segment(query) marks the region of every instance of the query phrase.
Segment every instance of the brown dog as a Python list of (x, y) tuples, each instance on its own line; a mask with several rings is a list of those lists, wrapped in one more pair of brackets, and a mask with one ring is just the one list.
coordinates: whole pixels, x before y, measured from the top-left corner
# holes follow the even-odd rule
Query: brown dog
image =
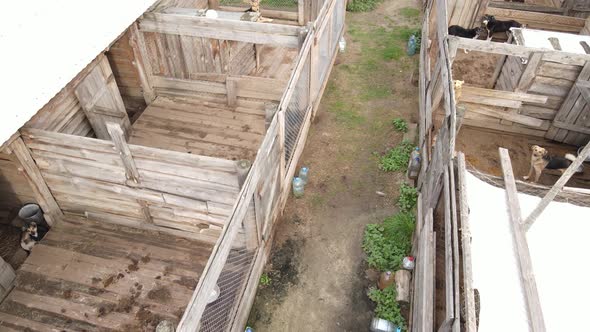
[(548, 151), (544, 148), (537, 145), (533, 145), (532, 148), (531, 164), (528, 176), (522, 177), (526, 180), (530, 179), (534, 171), (535, 175), (534, 182), (538, 182), (541, 175), (541, 172), (545, 169), (555, 169), (559, 170), (563, 173), (571, 164), (576, 158), (573, 154), (566, 154), (565, 157), (566, 158), (557, 156), (549, 155)]

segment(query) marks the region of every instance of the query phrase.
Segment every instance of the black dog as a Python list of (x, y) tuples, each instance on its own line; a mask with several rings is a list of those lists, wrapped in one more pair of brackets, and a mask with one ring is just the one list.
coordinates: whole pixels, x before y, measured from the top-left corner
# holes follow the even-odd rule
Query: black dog
[(471, 29), (466, 29), (462, 27), (457, 25), (453, 25), (448, 28), (448, 34), (451, 35), (466, 38), (478, 39), (483, 33), (484, 29), (480, 27)]
[(499, 32), (504, 32), (509, 33), (510, 29), (515, 27), (518, 28), (522, 27), (523, 25), (516, 21), (512, 20), (506, 21), (502, 21), (496, 20), (494, 16), (490, 15), (485, 15), (483, 21), (483, 25), (487, 28), (488, 36), (487, 40), (491, 40), (494, 33)]

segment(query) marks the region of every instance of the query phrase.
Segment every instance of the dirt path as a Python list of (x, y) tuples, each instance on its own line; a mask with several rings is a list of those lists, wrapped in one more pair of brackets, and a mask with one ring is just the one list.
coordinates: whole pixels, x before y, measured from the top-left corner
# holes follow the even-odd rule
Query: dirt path
[[(417, 2), (413, 0), (387, 0), (373, 12), (347, 15), (347, 52), (339, 55), (300, 163), (310, 168), (310, 182), (306, 185), (304, 198), (298, 199), (291, 197), (279, 226), (270, 263), (266, 268), (265, 285), (261, 285), (250, 318), (250, 324), (256, 332), (267, 331), (367, 331), (372, 317), (373, 305), (365, 294), (369, 284), (361, 245), (365, 224), (381, 221), (395, 212), (398, 187), (404, 176), (400, 173), (384, 173), (377, 168), (378, 156), (401, 141), (402, 135), (393, 129), (391, 121), (399, 116), (415, 123), (417, 114), (417, 82), (417, 55), (409, 59), (405, 54), (406, 39), (419, 25)], [(377, 196), (376, 191), (386, 193), (385, 197)]]

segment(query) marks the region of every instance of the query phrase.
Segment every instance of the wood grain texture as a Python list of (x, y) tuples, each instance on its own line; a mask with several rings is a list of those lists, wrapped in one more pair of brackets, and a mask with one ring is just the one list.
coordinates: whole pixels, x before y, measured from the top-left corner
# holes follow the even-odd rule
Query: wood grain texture
[(159, 233), (71, 218), (54, 227), (40, 243), (34, 247), (32, 253), (18, 271), (15, 289), (0, 306), (0, 326), (23, 330), (32, 329), (41, 331), (60, 330), (67, 326), (67, 330), (106, 331), (152, 330), (161, 318), (176, 322), (190, 298), (190, 292), (197, 282), (211, 249), (211, 245)]

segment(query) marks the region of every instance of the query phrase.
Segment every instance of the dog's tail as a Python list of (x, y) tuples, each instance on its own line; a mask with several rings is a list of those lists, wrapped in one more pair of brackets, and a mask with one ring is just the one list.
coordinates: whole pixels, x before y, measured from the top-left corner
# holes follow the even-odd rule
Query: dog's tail
[(568, 153), (566, 155), (565, 153), (565, 158), (572, 162), (575, 161), (576, 158), (577, 157), (572, 154)]

